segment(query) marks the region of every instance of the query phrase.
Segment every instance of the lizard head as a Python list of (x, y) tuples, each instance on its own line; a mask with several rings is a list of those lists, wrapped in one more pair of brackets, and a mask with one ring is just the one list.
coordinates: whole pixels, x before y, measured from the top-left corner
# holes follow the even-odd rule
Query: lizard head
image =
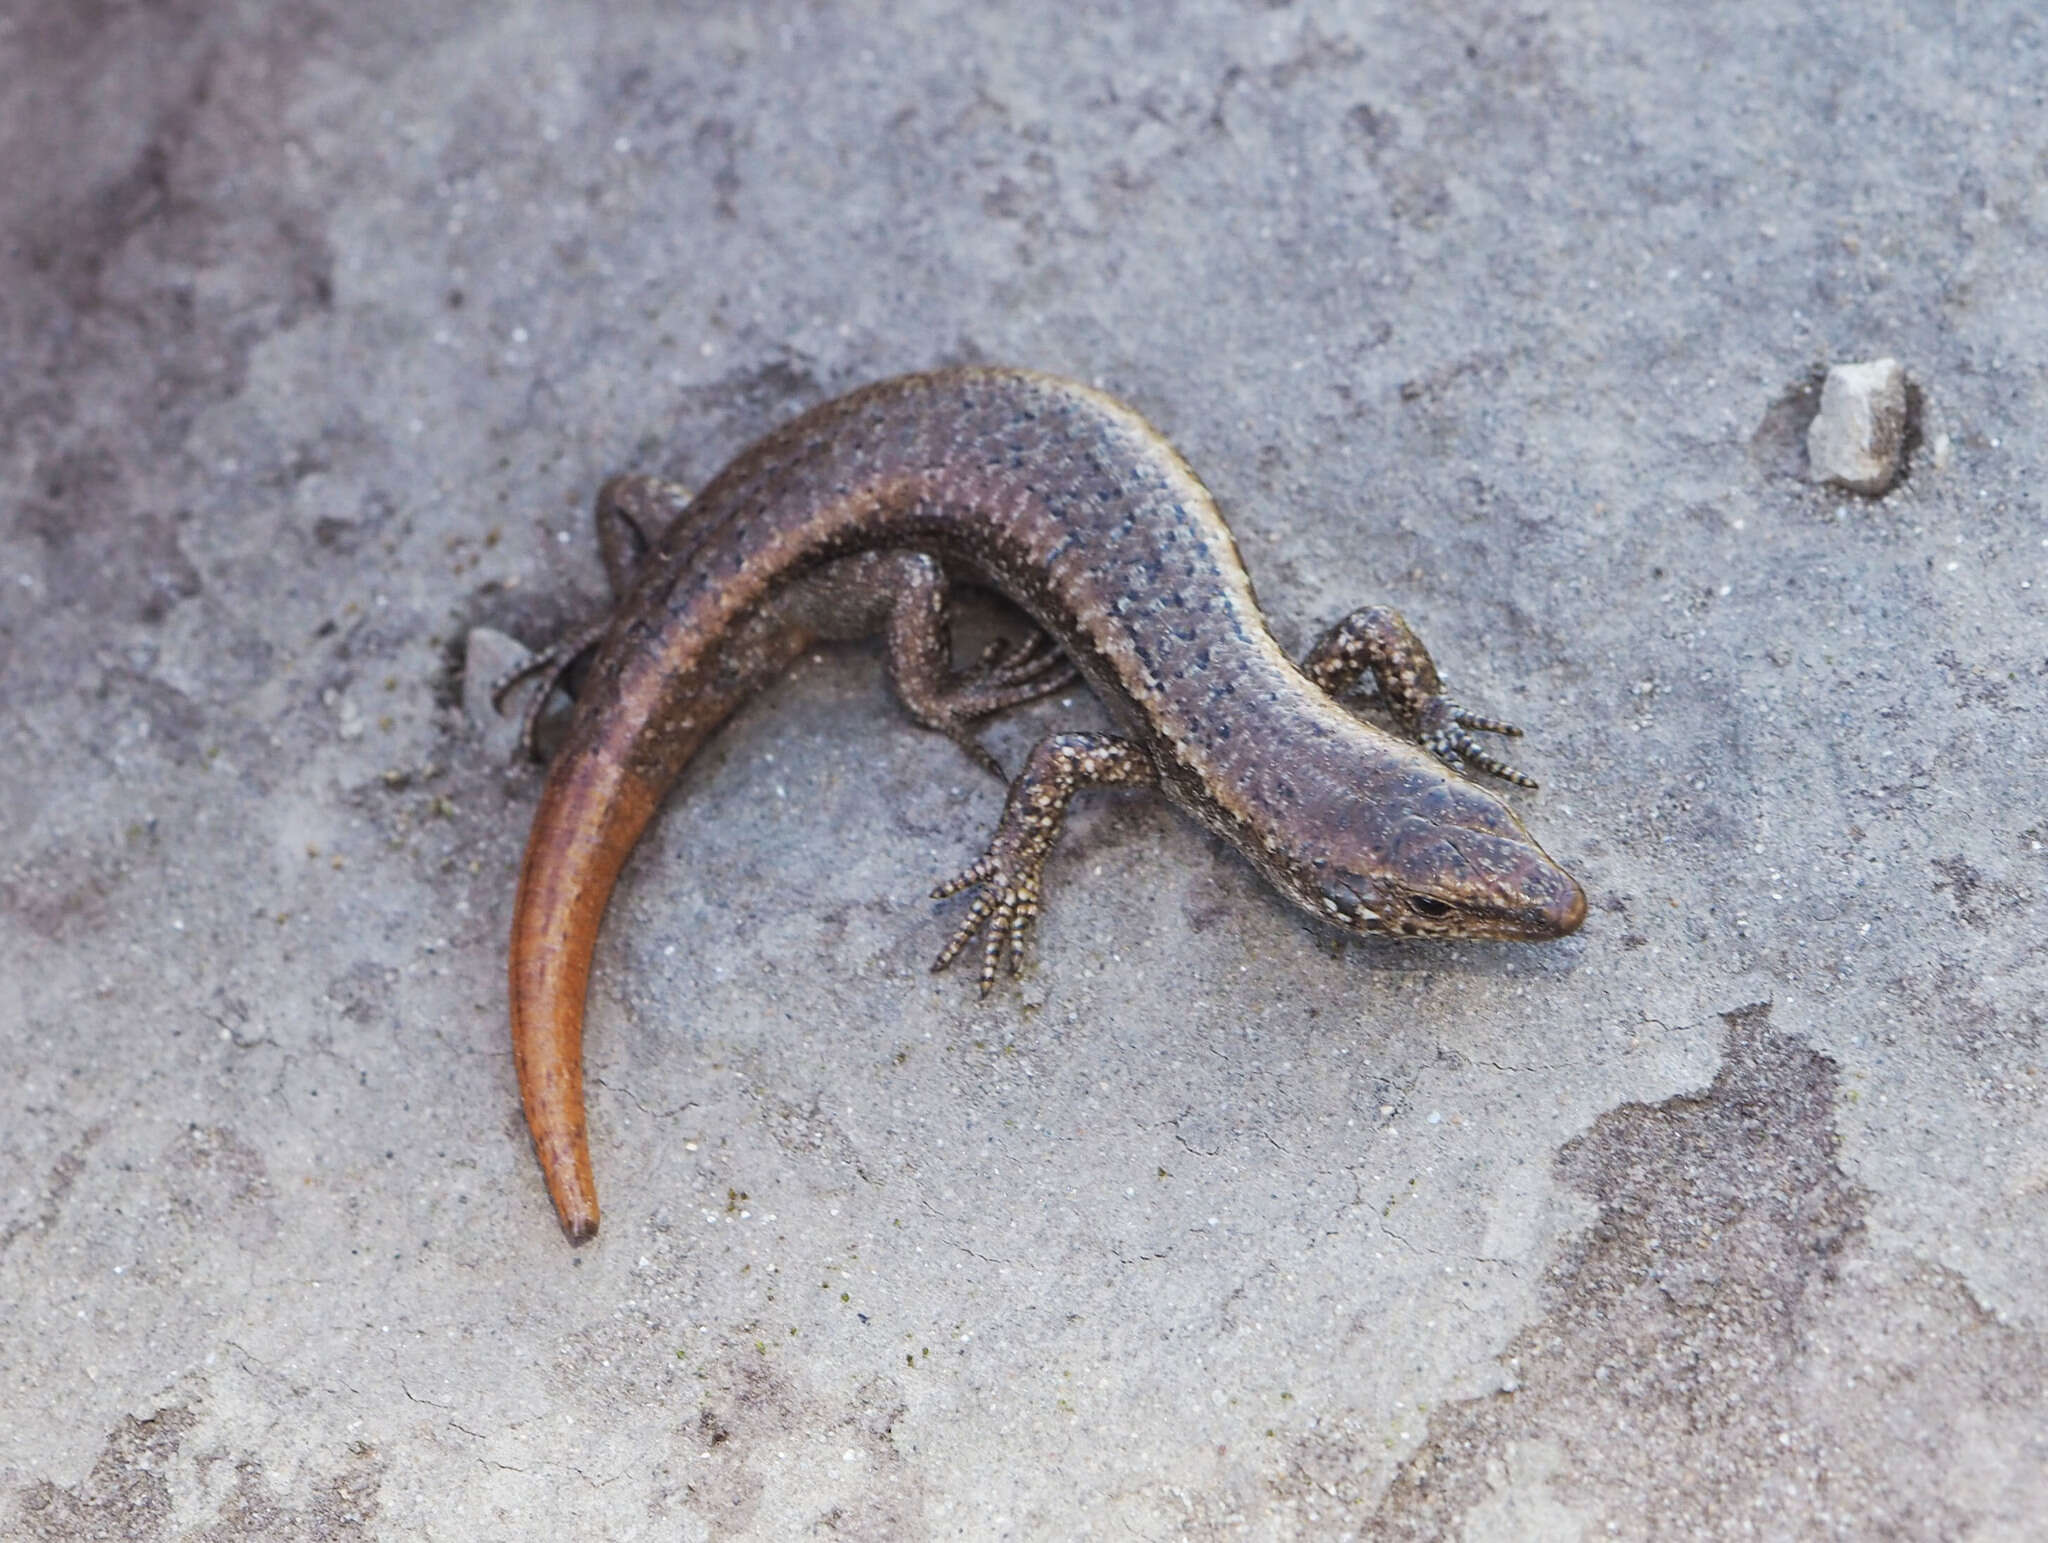
[(1399, 759), (1370, 789), (1304, 779), (1294, 784), (1305, 795), (1284, 827), (1294, 833), (1281, 851), (1268, 848), (1265, 867), (1281, 888), (1310, 914), (1347, 931), (1407, 937), (1540, 941), (1568, 936), (1583, 923), (1587, 899), (1579, 883), (1546, 854), (1504, 802), (1420, 753)]

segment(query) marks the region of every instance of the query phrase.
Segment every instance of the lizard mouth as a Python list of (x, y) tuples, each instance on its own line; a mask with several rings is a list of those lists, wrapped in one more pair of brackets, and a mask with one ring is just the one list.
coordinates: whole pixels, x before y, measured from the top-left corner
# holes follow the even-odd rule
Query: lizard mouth
[(1588, 903), (1581, 884), (1525, 837), (1509, 839), (1494, 831), (1438, 827), (1429, 839), (1402, 853), (1409, 873), (1430, 875), (1428, 890), (1395, 880), (1374, 908), (1381, 913), (1380, 928), (1398, 935), (1482, 940), (1547, 941), (1569, 936), (1583, 924)]
[(1409, 936), (1440, 936), (1509, 941), (1547, 941), (1569, 936), (1583, 924), (1587, 902), (1581, 885), (1561, 869), (1547, 866), (1520, 874), (1513, 896), (1461, 903), (1421, 894), (1406, 895), (1396, 910), (1393, 929)]
[(1325, 885), (1318, 899), (1324, 920), (1350, 931), (1381, 935), (1501, 941), (1547, 941), (1570, 935), (1582, 925), (1586, 910), (1585, 892), (1570, 875), (1550, 865), (1521, 874), (1507, 895), (1449, 898), (1415, 892), (1373, 897), (1370, 903), (1352, 885)]
[(1587, 901), (1583, 887), (1569, 874), (1553, 865), (1545, 864), (1524, 873), (1525, 903), (1513, 908), (1513, 919), (1519, 929), (1513, 936), (1535, 940), (1545, 940), (1566, 937), (1580, 929), (1586, 915)]

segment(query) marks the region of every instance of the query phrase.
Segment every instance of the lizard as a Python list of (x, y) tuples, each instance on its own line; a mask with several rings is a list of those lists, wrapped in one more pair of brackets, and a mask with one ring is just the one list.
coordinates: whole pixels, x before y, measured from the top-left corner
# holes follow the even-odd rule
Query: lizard
[[(1471, 771), (1535, 787), (1473, 735), (1521, 730), (1470, 712), (1445, 693), (1431, 655), (1396, 610), (1366, 606), (1332, 625), (1296, 664), (1273, 638), (1217, 502), (1167, 440), (1134, 410), (1102, 391), (1026, 369), (957, 367), (881, 381), (807, 411), (745, 450), (694, 497), (656, 476), (614, 476), (598, 491), (599, 544), (620, 603), (614, 612), (497, 683), (498, 696), (527, 673), (541, 676), (521, 733), (530, 751), (541, 703), (576, 659), (590, 657), (568, 733), (548, 769), (520, 868), (509, 954), (512, 1041), (524, 1112), (559, 1219), (572, 1244), (594, 1237), (600, 1217), (588, 1147), (582, 1072), (583, 1012), (598, 928), (623, 865), (681, 770), (736, 707), (818, 641), (883, 634), (893, 690), (915, 721), (950, 737), (999, 778), (1003, 769), (974, 735), (979, 720), (1082, 678), (1106, 706), (1117, 731), (1050, 733), (1027, 754), (984, 855), (932, 893), (970, 895), (965, 914), (932, 967), (942, 970), (980, 937), (979, 991), (1018, 966), (1043, 901), (1042, 872), (1072, 797), (1088, 786), (1151, 787), (1236, 849), (1282, 894), (1319, 921), (1354, 934), (1550, 941), (1582, 925), (1586, 894)], [(952, 662), (948, 600), (956, 581), (992, 588), (1022, 609), (1038, 630), (1022, 644), (996, 643), (964, 670)], [(1370, 677), (1399, 734), (1359, 716), (1344, 701)]]

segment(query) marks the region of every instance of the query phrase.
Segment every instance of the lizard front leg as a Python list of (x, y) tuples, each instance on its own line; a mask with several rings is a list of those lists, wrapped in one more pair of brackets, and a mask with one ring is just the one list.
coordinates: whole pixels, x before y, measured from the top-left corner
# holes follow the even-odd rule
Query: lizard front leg
[(1302, 672), (1334, 698), (1352, 690), (1370, 671), (1383, 701), (1409, 736), (1454, 769), (1463, 770), (1467, 764), (1525, 788), (1536, 788), (1537, 781), (1492, 754), (1467, 732), (1474, 730), (1519, 738), (1522, 731), (1514, 725), (1468, 712), (1443, 692), (1439, 676), (1428, 650), (1397, 611), (1382, 605), (1356, 610), (1325, 633), (1302, 660)]
[(1040, 740), (1010, 788), (1001, 818), (984, 856), (966, 871), (934, 889), (933, 898), (943, 899), (971, 887), (976, 891), (968, 915), (931, 967), (935, 972), (946, 968), (978, 933), (985, 932), (979, 992), (985, 997), (1004, 958), (1012, 975), (1019, 971), (1025, 940), (1042, 906), (1042, 867), (1058, 837), (1071, 798), (1087, 786), (1152, 786), (1158, 778), (1150, 757), (1134, 742), (1099, 733), (1062, 733)]

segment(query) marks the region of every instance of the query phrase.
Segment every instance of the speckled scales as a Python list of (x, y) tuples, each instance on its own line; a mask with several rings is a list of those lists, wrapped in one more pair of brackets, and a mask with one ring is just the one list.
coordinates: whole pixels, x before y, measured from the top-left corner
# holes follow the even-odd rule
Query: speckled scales
[[(943, 678), (943, 617), (905, 617), (900, 564), (866, 562), (862, 554), (917, 554), (1007, 595), (1033, 618), (1106, 703), (1124, 739), (1033, 761), (1013, 790), (1005, 821), (1036, 809), (1051, 824), (1027, 844), (1000, 826), (985, 863), (1009, 846), (1035, 853), (1010, 889), (982, 887), (976, 915), (993, 919), (982, 976), (985, 987), (1000, 953), (1014, 965), (1039, 902), (1036, 871), (1072, 792), (1092, 781), (1153, 781), (1181, 808), (1235, 845), (1280, 890), (1319, 919), (1354, 931), (1543, 940), (1574, 930), (1584, 913), (1584, 893), (1539, 848), (1506, 805), (1420, 748), (1356, 717), (1286, 657), (1267, 629), (1233, 538), (1205, 487), (1166, 441), (1126, 405), (1075, 383), (1014, 369), (961, 369), (887, 380), (811, 410), (742, 453), (655, 540), (594, 659), (573, 724), (548, 776), (522, 870), (511, 949), (513, 1035), (527, 1114), (565, 1229), (579, 1241), (595, 1232), (597, 1208), (582, 1131), (581, 1016), (596, 928), (620, 867), (668, 787), (720, 721), (815, 640), (891, 629), (893, 674), (916, 715), (976, 748), (960, 724), (987, 704), (1020, 698), (971, 673)], [(1472, 750), (1460, 727), (1499, 728), (1440, 695), (1427, 653), (1395, 616), (1395, 647), (1371, 662), (1404, 723), (1439, 750), (1515, 775)], [(607, 489), (624, 496), (661, 485), (618, 478)]]

